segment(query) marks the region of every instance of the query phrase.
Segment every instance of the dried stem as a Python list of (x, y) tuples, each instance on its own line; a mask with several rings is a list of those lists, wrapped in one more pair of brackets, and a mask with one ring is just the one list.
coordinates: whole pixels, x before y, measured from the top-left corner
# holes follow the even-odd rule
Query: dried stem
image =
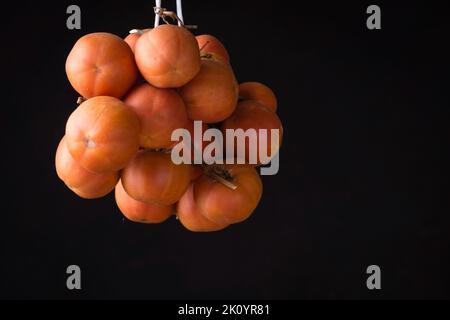
[(219, 182), (223, 184), (229, 188), (233, 190), (237, 189), (237, 186), (231, 182), (223, 178), (219, 175), (213, 172), (212, 173), (208, 173), (209, 176)]
[(229, 188), (233, 190), (237, 190), (237, 185), (234, 184), (231, 176), (227, 170), (223, 168), (218, 166), (212, 165), (213, 166), (208, 166), (205, 171), (206, 175), (221, 183)]
[(76, 103), (79, 105), (88, 99), (85, 98), (80, 96), (80, 98), (79, 96)]
[(170, 24), (167, 20), (166, 18), (170, 17), (173, 21), (177, 21), (179, 25), (184, 27), (188, 29), (196, 29), (199, 27), (195, 25), (184, 25), (183, 21), (180, 19), (176, 13), (172, 11), (168, 11), (166, 8), (158, 7), (154, 7), (154, 10), (155, 14), (159, 16), (166, 24)]

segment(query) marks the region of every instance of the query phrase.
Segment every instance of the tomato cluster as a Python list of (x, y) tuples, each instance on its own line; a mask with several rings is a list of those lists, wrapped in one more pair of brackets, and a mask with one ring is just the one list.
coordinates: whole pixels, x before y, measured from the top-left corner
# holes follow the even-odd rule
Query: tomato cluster
[[(180, 222), (190, 231), (216, 231), (247, 219), (259, 203), (262, 192), (262, 182), (256, 170), (261, 161), (255, 164), (200, 165), (174, 164), (169, 151), (177, 143), (170, 140), (174, 129), (183, 128), (193, 132), (193, 120), (202, 120), (204, 130), (211, 126), (223, 131), (227, 129), (283, 129), (276, 112), (277, 100), (271, 89), (258, 82), (237, 83), (227, 50), (217, 38), (209, 35), (195, 36), (183, 27), (168, 24), (129, 35), (124, 39), (109, 33), (94, 33), (86, 35), (78, 40), (69, 54), (66, 63), (66, 72), (71, 85), (85, 99), (68, 118), (65, 134), (57, 148), (55, 162), (57, 175), (71, 190), (81, 197), (89, 199), (101, 197), (115, 189), (115, 199), (120, 210), (129, 220), (146, 223), (159, 223), (176, 214)], [(273, 155), (279, 150), (268, 150)]]

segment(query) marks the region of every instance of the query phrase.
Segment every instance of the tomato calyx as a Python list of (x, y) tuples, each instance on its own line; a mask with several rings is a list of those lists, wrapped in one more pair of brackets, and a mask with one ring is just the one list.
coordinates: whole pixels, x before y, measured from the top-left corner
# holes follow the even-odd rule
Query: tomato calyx
[(213, 60), (213, 55), (210, 53), (202, 53), (200, 57), (201, 57), (201, 59), (209, 60)]

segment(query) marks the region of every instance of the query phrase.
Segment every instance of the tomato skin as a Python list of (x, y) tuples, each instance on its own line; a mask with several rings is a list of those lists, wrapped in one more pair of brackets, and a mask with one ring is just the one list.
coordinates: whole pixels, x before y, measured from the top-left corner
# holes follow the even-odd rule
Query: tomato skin
[[(259, 156), (260, 141), (259, 134), (261, 129), (266, 129), (267, 153), (269, 159), (276, 155), (281, 145), (283, 133), (283, 128), (280, 120), (276, 114), (268, 108), (258, 102), (251, 100), (246, 100), (240, 102), (231, 116), (222, 123), (221, 128), (224, 138), (226, 135), (226, 129), (232, 129), (234, 130), (241, 129), (245, 131), (249, 129), (256, 129), (256, 148), (257, 156), (255, 165), (265, 164), (271, 160), (267, 161)], [(279, 135), (278, 148), (273, 150), (272, 149), (271, 129), (279, 129)], [(246, 164), (250, 164), (249, 149), (250, 151), (250, 141), (246, 138), (245, 145)], [(234, 155), (237, 156), (238, 139), (234, 138)], [(232, 147), (224, 146), (227, 150)]]
[(239, 95), (242, 99), (247, 100), (254, 100), (265, 106), (274, 112), (276, 112), (277, 108), (277, 99), (273, 91), (267, 86), (261, 83), (257, 82), (244, 82), (239, 85)]
[(129, 46), (133, 53), (134, 55), (135, 51), (135, 46), (140, 36), (138, 33), (134, 33), (132, 34), (128, 34), (124, 39), (124, 40)]
[(70, 83), (77, 92), (85, 98), (89, 98), (97, 96), (109, 96), (120, 98), (126, 93), (136, 80), (137, 76), (137, 69), (132, 51), (125, 41), (119, 37), (109, 33), (92, 33), (82, 37), (77, 41), (67, 57), (66, 64), (66, 73)]
[(93, 199), (103, 197), (112, 191), (119, 178), (118, 172), (110, 172), (102, 174), (93, 173), (88, 171), (82, 167), (73, 159), (68, 150), (65, 137), (63, 137), (58, 146), (55, 157), (55, 166), (58, 177), (75, 193), (81, 197), (87, 199)]
[(135, 48), (135, 57), (138, 68), (145, 79), (154, 86), (160, 88), (177, 88), (184, 85), (194, 78), (200, 69), (200, 54), (197, 43), (194, 36), (186, 28), (165, 24), (153, 29), (143, 34), (137, 41)]
[(229, 225), (225, 224), (218, 224), (211, 221), (204, 217), (199, 211), (196, 204), (194, 198), (194, 194), (193, 192), (194, 186), (192, 182), (177, 204), (177, 208), (176, 210), (178, 218), (182, 225), (187, 229), (194, 232), (210, 232), (217, 231), (225, 229)]
[(202, 169), (201, 165), (193, 165), (192, 176), (191, 175), (191, 180), (194, 181), (198, 179), (202, 176), (203, 172), (203, 167)]
[(68, 148), (72, 156), (81, 166), (90, 171), (100, 173), (120, 170), (131, 160), (138, 150), (139, 146), (139, 135), (140, 129), (139, 120), (132, 110), (121, 101), (113, 97), (101, 96), (89, 99), (81, 104), (71, 115), (68, 120), (66, 127), (66, 139)]
[(226, 165), (225, 167), (233, 179), (232, 183), (238, 187), (234, 190), (232, 189), (206, 174), (194, 182), (194, 199), (200, 213), (207, 219), (218, 224), (233, 224), (241, 222), (245, 220), (250, 216), (257, 206), (261, 198), (263, 186), (260, 178), (254, 167), (246, 165)]
[(176, 129), (186, 127), (188, 120), (184, 103), (179, 94), (174, 89), (162, 89), (154, 87), (147, 83), (144, 83), (133, 88), (124, 99), (124, 103), (128, 106), (135, 112), (139, 119), (141, 128), (140, 139), (140, 146), (144, 148), (149, 148), (153, 149), (170, 147), (173, 143), (171, 139), (172, 132)]
[(133, 198), (142, 202), (167, 206), (174, 204), (179, 200), (187, 188), (191, 180), (192, 174), (192, 166), (187, 164), (176, 165), (172, 162), (170, 154), (166, 153), (156, 152), (149, 150), (141, 150), (136, 156), (127, 166), (122, 172), (122, 181), (125, 191)]
[(225, 63), (229, 63), (230, 59), (229, 55), (227, 50), (220, 40), (213, 36), (208, 34), (204, 34), (202, 35), (196, 36), (197, 43), (200, 50), (201, 50), (201, 54), (214, 54)]
[(201, 69), (195, 78), (187, 84), (179, 89), (179, 93), (185, 102), (187, 108), (188, 116), (191, 120), (200, 120), (206, 123), (216, 123), (224, 120), (232, 114), (236, 107), (238, 100), (238, 85), (233, 72), (230, 66), (216, 59), (202, 59)]
[(134, 222), (143, 223), (159, 223), (163, 222), (173, 215), (174, 210), (173, 206), (160, 206), (146, 203), (138, 201), (134, 199), (126, 193), (120, 180), (115, 188), (115, 197), (116, 203), (118, 207), (124, 216), (129, 220)]

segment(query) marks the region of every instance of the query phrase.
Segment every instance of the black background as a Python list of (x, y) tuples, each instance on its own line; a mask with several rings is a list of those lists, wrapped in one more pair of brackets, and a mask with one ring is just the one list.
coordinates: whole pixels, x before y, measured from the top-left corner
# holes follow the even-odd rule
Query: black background
[[(389, 4), (378, 2), (382, 11), (382, 30), (369, 31), (366, 27), (366, 8), (371, 2), (319, 2), (315, 5), (285, 1), (184, 1), (185, 23), (200, 25), (199, 33), (214, 34), (227, 45), (238, 81), (260, 81), (274, 88), (279, 100), (279, 114), (285, 130), (278, 175), (264, 177), (264, 197), (250, 220), (219, 233), (197, 234), (188, 232), (174, 219), (160, 225), (139, 225), (123, 220), (111, 195), (99, 200), (81, 200), (71, 193), (57, 177), (54, 168), (54, 154), (69, 115), (74, 110), (77, 96), (65, 76), (64, 65), (68, 52), (79, 37), (90, 32), (108, 31), (124, 37), (131, 28), (151, 26), (153, 1), (78, 1), (70, 2), (16, 1), (15, 6), (2, 8), (2, 75), (1, 134), (2, 188), (0, 231), (0, 298), (133, 298), (172, 299), (223, 298), (227, 299), (450, 298), (450, 249), (447, 170), (449, 86), (446, 12), (442, 6), (431, 2), (398, 1)], [(66, 28), (66, 7), (72, 3), (80, 5), (82, 13), (82, 29), (74, 32)], [(380, 265), (382, 272), (382, 291), (369, 291), (366, 287), (366, 267), (372, 264)], [(82, 291), (66, 290), (66, 266), (76, 264), (82, 268)], [(174, 0), (162, 3), (174, 10)]]

